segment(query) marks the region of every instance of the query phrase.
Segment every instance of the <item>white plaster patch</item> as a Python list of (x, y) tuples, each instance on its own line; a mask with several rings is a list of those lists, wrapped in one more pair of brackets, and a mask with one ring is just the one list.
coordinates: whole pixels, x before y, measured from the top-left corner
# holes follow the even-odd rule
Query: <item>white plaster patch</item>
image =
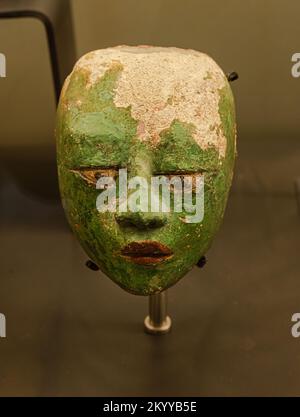
[(224, 157), (226, 152), (226, 138), (221, 128), (221, 119), (218, 111), (219, 97), (219, 90), (226, 85), (225, 75), (216, 63), (208, 55), (192, 50), (187, 50), (176, 48), (148, 47), (144, 46), (133, 47), (120, 46), (91, 52), (82, 57), (75, 66), (73, 71), (86, 70), (89, 74), (88, 88), (97, 81), (116, 63), (120, 63), (123, 68), (115, 89), (114, 103), (118, 107), (126, 108), (130, 105), (132, 117), (138, 122), (138, 136), (143, 141), (151, 141), (155, 146), (159, 141), (159, 136), (162, 131), (169, 128), (174, 120), (193, 124), (194, 128), (193, 137), (198, 144), (203, 150), (213, 145), (218, 151), (220, 157)]

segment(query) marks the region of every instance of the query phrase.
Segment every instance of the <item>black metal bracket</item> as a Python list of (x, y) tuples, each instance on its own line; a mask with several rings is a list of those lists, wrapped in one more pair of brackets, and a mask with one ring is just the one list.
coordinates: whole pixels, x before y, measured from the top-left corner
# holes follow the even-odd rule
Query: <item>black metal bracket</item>
[(206, 257), (204, 256), (202, 256), (199, 261), (198, 261), (196, 265), (200, 268), (202, 268), (206, 265), (207, 261)]
[(29, 17), (36, 18), (42, 22), (45, 28), (50, 56), (52, 75), (54, 84), (56, 101), (58, 101), (63, 82), (66, 77), (71, 71), (76, 59), (75, 37), (73, 28), (72, 13), (70, 0), (0, 0), (0, 18), (24, 18)]
[(99, 271), (99, 268), (93, 261), (89, 260), (88, 261), (87, 260), (85, 264), (86, 266), (86, 267), (93, 271)]
[(238, 79), (239, 77), (238, 73), (236, 72), (231, 72), (227, 74), (227, 80), (230, 82), (232, 82)]
[(299, 215), (300, 213), (300, 177), (295, 179), (294, 184), (295, 196), (297, 204)]

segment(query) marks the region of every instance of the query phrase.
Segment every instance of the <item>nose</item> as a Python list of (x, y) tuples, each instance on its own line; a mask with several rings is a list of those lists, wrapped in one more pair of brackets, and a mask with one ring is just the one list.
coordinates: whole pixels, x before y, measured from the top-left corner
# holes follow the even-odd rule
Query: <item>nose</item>
[(122, 213), (116, 213), (116, 219), (120, 226), (125, 227), (135, 227), (140, 230), (147, 229), (152, 229), (159, 228), (165, 225), (167, 220), (165, 213), (138, 212), (133, 212), (129, 211)]
[[(128, 182), (131, 178), (138, 177), (136, 176), (143, 178), (148, 184), (148, 211), (132, 211), (128, 206), (126, 212), (117, 212), (115, 216), (120, 226), (127, 227), (135, 227), (138, 229), (153, 229), (163, 227), (167, 221), (167, 213), (161, 211), (157, 212), (151, 212), (151, 200), (150, 196), (151, 186), (151, 179), (153, 171), (152, 154), (143, 144), (138, 144), (135, 148), (130, 159), (128, 166)], [(130, 191), (128, 191), (128, 198), (130, 194)]]

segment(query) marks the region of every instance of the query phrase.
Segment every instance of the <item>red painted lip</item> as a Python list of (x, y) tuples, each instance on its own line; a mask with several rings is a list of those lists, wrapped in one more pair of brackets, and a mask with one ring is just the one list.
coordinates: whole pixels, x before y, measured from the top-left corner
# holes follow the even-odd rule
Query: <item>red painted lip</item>
[(148, 241), (131, 242), (121, 250), (121, 255), (129, 260), (134, 263), (142, 265), (151, 265), (160, 263), (172, 257), (173, 253), (170, 248), (158, 242), (154, 241)]

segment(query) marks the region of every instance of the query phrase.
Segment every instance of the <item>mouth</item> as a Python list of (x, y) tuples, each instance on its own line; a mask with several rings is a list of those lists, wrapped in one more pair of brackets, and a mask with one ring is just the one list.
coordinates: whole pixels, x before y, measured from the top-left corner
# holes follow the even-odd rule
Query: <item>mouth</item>
[(154, 241), (141, 241), (139, 242), (131, 242), (121, 250), (121, 256), (134, 263), (142, 265), (153, 265), (161, 263), (169, 259), (174, 255), (170, 248), (158, 242)]

